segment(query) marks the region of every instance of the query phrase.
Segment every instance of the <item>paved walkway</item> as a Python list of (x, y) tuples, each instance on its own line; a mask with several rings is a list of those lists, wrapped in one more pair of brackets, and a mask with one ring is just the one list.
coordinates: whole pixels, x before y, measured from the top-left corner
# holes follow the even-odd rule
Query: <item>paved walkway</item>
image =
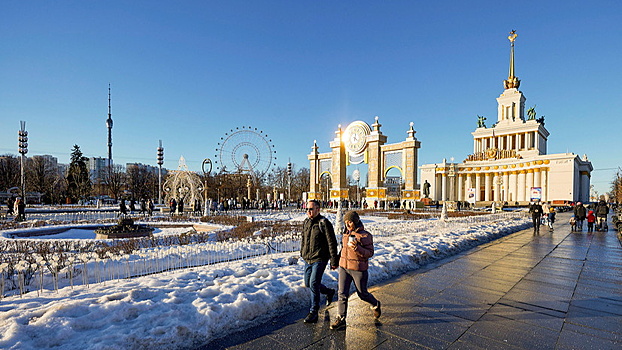
[(567, 223), (570, 213), (560, 213), (553, 233), (544, 230), (536, 236), (531, 229), (518, 232), (370, 288), (383, 305), (383, 315), (378, 321), (374, 320), (367, 305), (354, 296), (350, 300), (348, 326), (345, 331), (331, 331), (328, 326), (336, 311), (334, 304), (326, 309), (324, 316), (317, 324), (311, 325), (301, 322), (308, 310), (300, 309), (265, 324), (211, 343), (201, 349), (509, 349), (622, 349), (622, 248), (616, 231), (592, 234), (571, 232)]

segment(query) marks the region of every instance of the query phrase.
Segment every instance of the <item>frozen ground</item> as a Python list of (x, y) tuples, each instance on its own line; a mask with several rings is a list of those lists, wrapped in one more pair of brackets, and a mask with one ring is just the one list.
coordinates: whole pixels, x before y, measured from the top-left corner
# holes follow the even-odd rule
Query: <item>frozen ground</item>
[[(297, 253), (285, 253), (244, 260), (184, 269), (130, 279), (116, 280), (87, 286), (65, 287), (56, 292), (46, 291), (37, 297), (37, 292), (31, 292), (21, 298), (16, 296), (0, 299), (0, 349), (156, 349), (189, 348), (265, 321), (309, 302), (308, 292), (303, 286), (302, 278), (304, 263), (300, 260), (290, 265)], [(374, 236), (376, 253), (370, 261), (370, 286), (417, 267), (420, 263), (450, 255), (510, 233), (530, 227), (527, 219), (519, 218), (480, 223), (443, 222), (435, 220), (406, 221), (364, 216), (362, 219), (366, 227)], [(337, 271), (327, 271), (323, 281), (330, 287), (336, 287)], [(304, 220), (304, 214), (279, 214), (281, 219)]]

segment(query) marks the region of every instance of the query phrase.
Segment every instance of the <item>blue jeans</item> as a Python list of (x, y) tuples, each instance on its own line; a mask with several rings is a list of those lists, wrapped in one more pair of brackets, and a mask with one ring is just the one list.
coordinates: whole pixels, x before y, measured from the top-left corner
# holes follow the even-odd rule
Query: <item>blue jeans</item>
[(329, 289), (321, 283), (324, 272), (328, 262), (326, 261), (320, 261), (310, 264), (306, 264), (304, 278), (305, 287), (310, 288), (311, 292), (311, 302), (310, 313), (319, 312), (320, 294), (327, 294), (330, 289)]

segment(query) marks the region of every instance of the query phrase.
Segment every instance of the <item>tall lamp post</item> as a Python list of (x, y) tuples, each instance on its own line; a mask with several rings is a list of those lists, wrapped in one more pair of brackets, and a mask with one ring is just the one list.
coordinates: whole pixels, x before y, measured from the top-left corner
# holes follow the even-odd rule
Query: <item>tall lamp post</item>
[(26, 121), (20, 121), (21, 128), (18, 132), (18, 151), (21, 155), (21, 161), (20, 159), (21, 169), (21, 187), (22, 197), (24, 204), (26, 203), (25, 186), (25, 174), (24, 163), (25, 155), (28, 151), (27, 146), (28, 148), (28, 133), (25, 129)]
[(353, 178), (357, 183), (356, 194), (357, 206), (360, 205), (360, 195), (359, 191), (360, 183), (360, 173), (359, 169), (355, 169), (353, 172), (352, 176)]
[(211, 172), (212, 168), (212, 162), (209, 158), (205, 158), (202, 163), (202, 169), (205, 179), (205, 183), (203, 191), (204, 191), (204, 206), (205, 204), (204, 214), (205, 216), (209, 215), (209, 208), (210, 206), (207, 201), (207, 187), (208, 189), (207, 179)]
[(290, 162), (288, 162), (287, 167), (288, 185), (288, 201), (291, 202), (291, 186), (292, 168), (292, 163)]
[(158, 176), (159, 183), (158, 190), (158, 203), (162, 205), (162, 167), (164, 160), (164, 149), (162, 146), (162, 140), (159, 140), (159, 146), (157, 149), (157, 163), (159, 167)]

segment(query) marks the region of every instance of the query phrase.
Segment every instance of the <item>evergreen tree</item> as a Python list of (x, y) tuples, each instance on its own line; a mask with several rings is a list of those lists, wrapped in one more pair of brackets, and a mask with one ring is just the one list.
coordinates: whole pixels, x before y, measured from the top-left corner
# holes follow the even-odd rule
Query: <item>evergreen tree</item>
[(92, 189), (92, 185), (86, 163), (86, 157), (84, 157), (78, 145), (74, 145), (71, 154), (71, 160), (67, 175), (67, 191), (69, 197), (74, 203), (81, 199), (86, 199), (90, 194)]

